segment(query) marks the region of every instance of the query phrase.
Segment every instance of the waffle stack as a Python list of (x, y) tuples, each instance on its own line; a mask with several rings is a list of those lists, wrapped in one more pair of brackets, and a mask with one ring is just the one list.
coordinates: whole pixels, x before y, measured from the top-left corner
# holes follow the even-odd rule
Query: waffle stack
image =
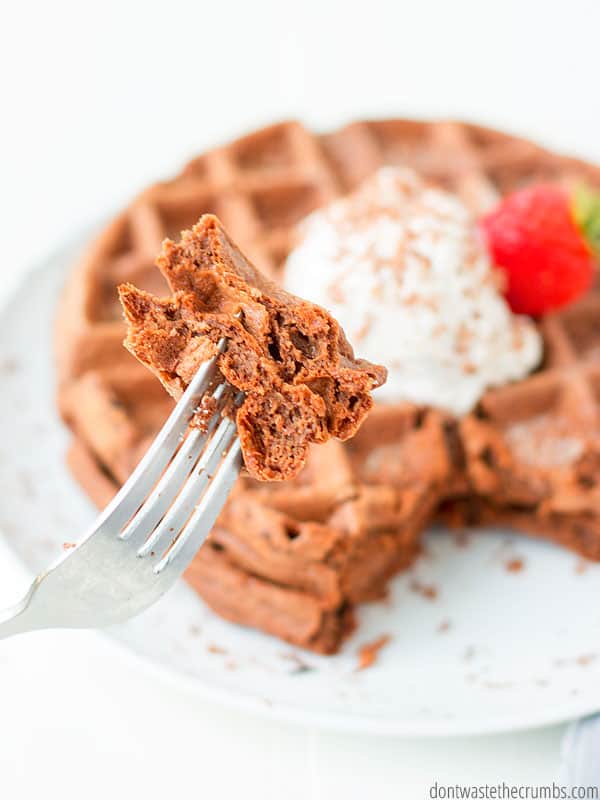
[[(334, 652), (353, 625), (352, 607), (382, 594), (387, 579), (414, 559), (423, 527), (437, 514), (459, 524), (499, 522), (557, 541), (590, 558), (600, 559), (600, 418), (600, 292), (593, 290), (578, 304), (540, 321), (546, 354), (542, 368), (527, 380), (487, 393), (473, 413), (459, 420), (430, 409), (404, 404), (378, 405), (354, 440), (315, 447), (298, 479), (278, 486), (241, 479), (212, 534), (187, 573), (188, 580), (218, 613), (235, 622), (255, 626), (296, 644), (322, 652)], [(207, 211), (217, 214), (239, 246), (258, 267), (276, 279), (294, 239), (294, 226), (309, 212), (350, 190), (384, 164), (408, 166), (456, 193), (478, 214), (501, 194), (537, 180), (585, 181), (600, 186), (600, 170), (499, 132), (461, 123), (391, 120), (353, 124), (333, 134), (317, 137), (295, 122), (272, 126), (192, 160), (176, 178), (145, 190), (101, 235), (71, 276), (62, 302), (57, 333), (60, 410), (75, 435), (68, 459), (74, 474), (98, 505), (104, 504), (126, 478), (167, 415), (172, 402), (157, 381), (122, 348), (124, 329), (115, 286), (127, 281), (160, 295), (168, 292), (153, 262), (164, 237), (175, 237)]]

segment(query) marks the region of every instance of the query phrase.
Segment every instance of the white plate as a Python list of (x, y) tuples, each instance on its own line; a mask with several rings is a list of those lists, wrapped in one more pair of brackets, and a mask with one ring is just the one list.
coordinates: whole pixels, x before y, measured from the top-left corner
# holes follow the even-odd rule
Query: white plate
[[(323, 727), (381, 734), (446, 735), (510, 730), (558, 721), (600, 709), (600, 566), (585, 563), (567, 551), (496, 530), (470, 534), (467, 543), (442, 530), (426, 535), (426, 553), (411, 572), (392, 581), (389, 601), (361, 608), (359, 630), (336, 657), (320, 657), (300, 651), (267, 636), (226, 623), (211, 612), (183, 582), (174, 588), (161, 602), (140, 617), (107, 633), (160, 675), (220, 701), (290, 720)], [(92, 521), (95, 511), (67, 471), (63, 461), (68, 437), (55, 412), (51, 330), (59, 289), (78, 250), (72, 246), (31, 274), (0, 315), (0, 484), (2, 491), (0, 526), (9, 543), (33, 572), (47, 564)], [(357, 649), (386, 633), (392, 637), (371, 668), (357, 672)]]

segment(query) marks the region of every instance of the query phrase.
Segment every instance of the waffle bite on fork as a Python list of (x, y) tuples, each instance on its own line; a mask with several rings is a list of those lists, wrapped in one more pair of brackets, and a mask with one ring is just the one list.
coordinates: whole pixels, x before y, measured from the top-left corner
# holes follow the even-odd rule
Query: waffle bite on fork
[(385, 382), (386, 369), (356, 358), (337, 322), (323, 309), (286, 292), (255, 269), (228, 236), (216, 217), (205, 214), (190, 231), (184, 231), (178, 244), (166, 239), (157, 262), (174, 295), (164, 300), (126, 283), (118, 287), (128, 326), (125, 346), (160, 379), (169, 393), (178, 400), (202, 364), (216, 354), (219, 341), (224, 337), (229, 345), (216, 362), (225, 379), (245, 396), (235, 414), (244, 462), (249, 473), (258, 480), (283, 480), (295, 477), (305, 463), (309, 443), (322, 443), (332, 436), (344, 441), (354, 435), (373, 403), (370, 392)]
[[(210, 538), (188, 571), (187, 579), (216, 611), (231, 621), (254, 626), (299, 645), (323, 652), (335, 652), (353, 625), (352, 607), (383, 594), (388, 578), (416, 558), (421, 531), (438, 513), (467, 524), (501, 523), (561, 543), (590, 558), (600, 559), (598, 421), (600, 331), (596, 288), (579, 302), (535, 323), (544, 343), (544, 360), (535, 372), (515, 383), (487, 390), (473, 410), (459, 417), (427, 406), (393, 401), (376, 405), (356, 437), (346, 443), (332, 441), (311, 449), (305, 469), (292, 481), (269, 485), (246, 478), (241, 479)], [(192, 226), (203, 213), (216, 213), (242, 250), (256, 266), (277, 281), (296, 238), (296, 225), (314, 210), (344, 196), (385, 165), (414, 168), (428, 180), (455, 193), (476, 215), (486, 210), (504, 193), (543, 179), (559, 183), (580, 179), (600, 187), (600, 170), (502, 133), (462, 123), (391, 120), (359, 123), (319, 137), (295, 122), (273, 126), (194, 159), (176, 178), (145, 190), (101, 235), (72, 274), (62, 302), (57, 333), (60, 408), (75, 437), (69, 459), (76, 477), (100, 506), (109, 499), (123, 481), (166, 416), (172, 402), (156, 380), (122, 348), (124, 332), (115, 286), (127, 281), (161, 296), (169, 292), (153, 262), (162, 240)]]

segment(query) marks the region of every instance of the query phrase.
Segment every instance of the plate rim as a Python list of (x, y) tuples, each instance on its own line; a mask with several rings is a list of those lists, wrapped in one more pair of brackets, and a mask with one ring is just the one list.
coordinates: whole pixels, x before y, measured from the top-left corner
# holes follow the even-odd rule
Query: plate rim
[(262, 719), (289, 723), (302, 727), (316, 727), (323, 731), (382, 737), (421, 738), (454, 738), (528, 731), (569, 722), (577, 718), (600, 712), (600, 683), (597, 699), (583, 697), (577, 702), (569, 701), (557, 706), (550, 703), (551, 713), (498, 716), (493, 724), (470, 719), (463, 720), (447, 719), (417, 721), (386, 720), (370, 715), (357, 717), (334, 711), (319, 712), (303, 710), (287, 703), (271, 701), (243, 691), (234, 691), (208, 685), (200, 679), (176, 671), (160, 663), (145, 657), (106, 630), (97, 632), (112, 642), (124, 658), (139, 666), (165, 684), (175, 688), (184, 688), (205, 700), (226, 708), (254, 714)]

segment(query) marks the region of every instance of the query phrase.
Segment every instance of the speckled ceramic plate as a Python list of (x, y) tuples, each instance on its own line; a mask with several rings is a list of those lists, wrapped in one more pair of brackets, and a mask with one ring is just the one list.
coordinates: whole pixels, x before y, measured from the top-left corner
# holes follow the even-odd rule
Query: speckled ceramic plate
[[(230, 625), (214, 615), (184, 583), (180, 583), (156, 606), (129, 623), (106, 633), (159, 676), (224, 702), (305, 724), (377, 734), (442, 735), (500, 731), (546, 724), (600, 709), (600, 568), (548, 544), (526, 540), (501, 530), (474, 532), (463, 539), (441, 529), (427, 534), (425, 554), (411, 571), (393, 581), (388, 601), (361, 608), (359, 630), (336, 657), (321, 657), (305, 653), (259, 633)], [(0, 484), (2, 488), (0, 531), (32, 572), (47, 564), (88, 525), (96, 512), (63, 465), (68, 436), (55, 411), (51, 331), (58, 293), (79, 248), (70, 246), (29, 275), (3, 311), (0, 329)], [(384, 635), (391, 637), (370, 669), (358, 670), (358, 649)]]

